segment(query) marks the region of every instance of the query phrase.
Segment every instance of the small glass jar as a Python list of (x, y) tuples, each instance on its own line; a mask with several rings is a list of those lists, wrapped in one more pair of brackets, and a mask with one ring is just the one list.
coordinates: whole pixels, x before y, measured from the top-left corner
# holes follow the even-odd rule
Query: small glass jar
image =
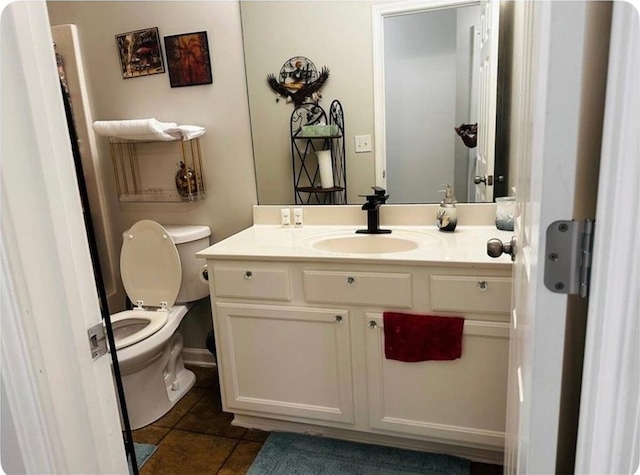
[(495, 199), (497, 205), (496, 212), (496, 218), (495, 222), (497, 229), (501, 230), (510, 231), (514, 231), (515, 202), (515, 197), (502, 197)]

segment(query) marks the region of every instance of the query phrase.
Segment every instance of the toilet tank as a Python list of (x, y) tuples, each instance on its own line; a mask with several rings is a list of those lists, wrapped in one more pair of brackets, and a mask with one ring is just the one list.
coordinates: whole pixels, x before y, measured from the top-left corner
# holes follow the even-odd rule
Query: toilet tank
[(195, 301), (205, 297), (209, 295), (209, 285), (201, 279), (202, 269), (206, 264), (206, 260), (201, 258), (196, 258), (195, 254), (200, 251), (210, 246), (210, 239), (211, 231), (208, 226), (200, 225), (161, 225), (165, 228), (175, 244), (179, 254), (182, 270), (182, 280), (180, 290), (175, 303), (183, 303)]

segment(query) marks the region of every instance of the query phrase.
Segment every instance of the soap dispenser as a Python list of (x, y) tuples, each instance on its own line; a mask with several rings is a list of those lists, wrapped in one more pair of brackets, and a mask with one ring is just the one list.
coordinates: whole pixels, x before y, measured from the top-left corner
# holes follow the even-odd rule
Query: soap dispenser
[(456, 201), (450, 184), (446, 185), (445, 195), (438, 210), (436, 218), (436, 224), (440, 231), (454, 231), (457, 224), (457, 216)]

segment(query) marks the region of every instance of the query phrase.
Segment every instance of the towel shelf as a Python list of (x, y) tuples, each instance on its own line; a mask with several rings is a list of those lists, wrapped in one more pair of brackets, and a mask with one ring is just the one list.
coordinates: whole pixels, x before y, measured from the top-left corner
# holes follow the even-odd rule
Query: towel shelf
[(127, 202), (192, 202), (204, 199), (206, 195), (206, 190), (200, 141), (200, 137), (187, 140), (160, 141), (144, 140), (130, 140), (114, 137), (108, 137), (117, 190), (120, 201)]

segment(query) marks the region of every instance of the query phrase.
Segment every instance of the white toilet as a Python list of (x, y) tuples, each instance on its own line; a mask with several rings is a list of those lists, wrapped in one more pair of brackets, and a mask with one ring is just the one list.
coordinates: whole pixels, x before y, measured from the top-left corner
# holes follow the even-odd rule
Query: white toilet
[(155, 421), (168, 412), (195, 383), (195, 375), (184, 367), (182, 357), (183, 339), (177, 328), (193, 302), (209, 295), (209, 287), (202, 275), (206, 261), (195, 257), (195, 253), (209, 246), (210, 227), (204, 226), (163, 226), (151, 220), (144, 220), (136, 223), (124, 233), (120, 259), (120, 271), (124, 287), (135, 309), (112, 314), (111, 318), (131, 429), (138, 429)]

